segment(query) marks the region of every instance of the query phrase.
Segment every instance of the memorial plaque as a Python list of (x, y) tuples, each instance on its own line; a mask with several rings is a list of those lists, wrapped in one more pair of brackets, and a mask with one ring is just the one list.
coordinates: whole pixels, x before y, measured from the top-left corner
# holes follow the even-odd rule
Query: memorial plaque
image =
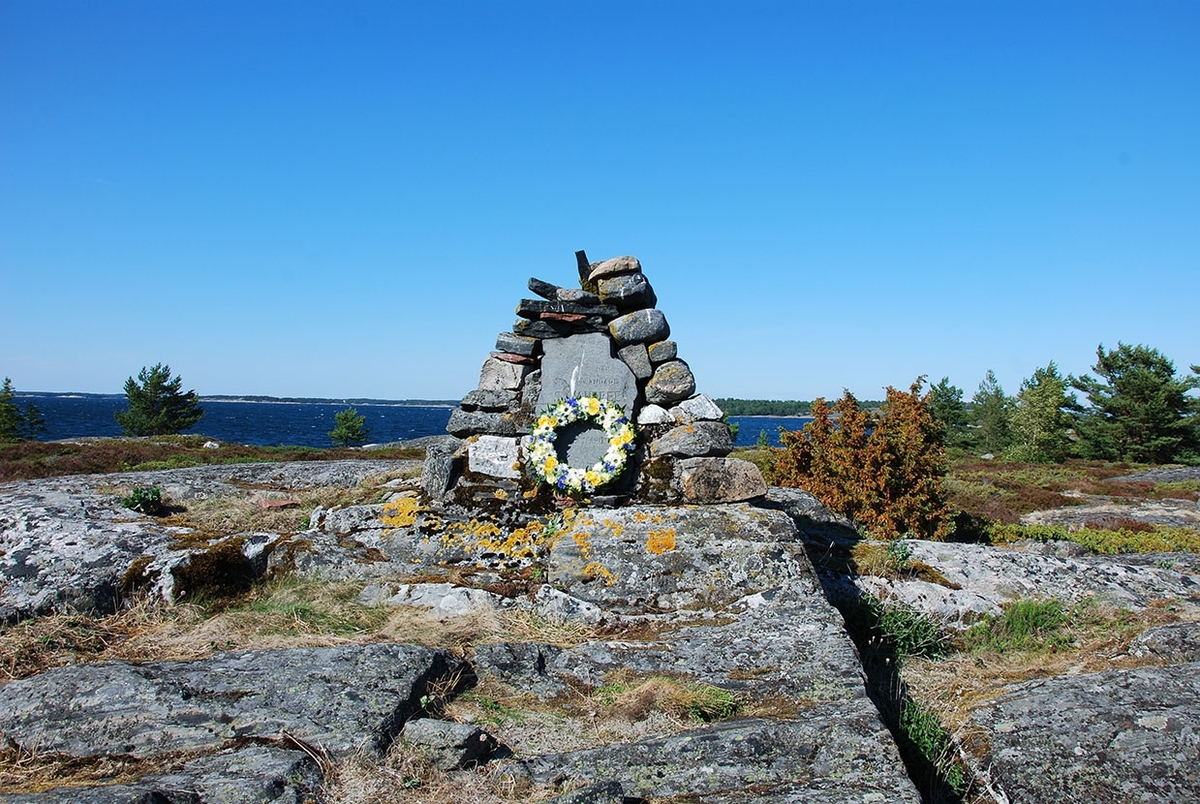
[(613, 356), (611, 340), (605, 335), (598, 333), (585, 333), (559, 339), (544, 341), (543, 350), (541, 387), (537, 403), (537, 411), (542, 410), (562, 399), (595, 396), (616, 404), (629, 416), (633, 415), (638, 391), (636, 378), (628, 366), (621, 360)]
[[(595, 396), (618, 405), (632, 418), (638, 391), (636, 378), (628, 366), (621, 360), (613, 356), (611, 340), (604, 334), (588, 333), (544, 342), (541, 385), (537, 406), (539, 412), (562, 399)], [(573, 467), (586, 469), (602, 459), (610, 445), (604, 431), (595, 421), (583, 420), (562, 428), (555, 439), (555, 448), (560, 460)]]

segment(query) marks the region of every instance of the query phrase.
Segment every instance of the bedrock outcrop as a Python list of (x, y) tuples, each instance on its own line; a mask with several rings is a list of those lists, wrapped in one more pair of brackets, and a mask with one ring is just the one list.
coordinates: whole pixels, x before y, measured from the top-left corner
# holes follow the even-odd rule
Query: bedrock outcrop
[(1038, 803), (1119, 801), (1144, 803), (1200, 800), (1200, 663), (1192, 662), (1170, 666), (1111, 671), (1042, 679), (1008, 686), (998, 697), (976, 708), (956, 737), (977, 776), (997, 801)]
[(266, 570), (269, 553), (282, 536), (268, 533), (234, 533), (198, 539), (193, 528), (166, 525), (159, 519), (132, 511), (121, 504), (121, 497), (136, 487), (158, 487), (165, 498), (180, 506), (213, 499), (244, 500), (272, 493), (283, 495), (314, 488), (351, 488), (370, 476), (411, 467), (415, 461), (326, 461), (233, 465), (99, 475), (80, 475), (0, 485), (0, 623), (53, 612), (111, 613), (120, 605), (128, 584), (150, 586), (153, 595), (172, 601), (188, 594), (192, 583), (213, 580), (210, 570), (214, 565), (233, 585), (247, 585)]
[[(413, 729), (413, 742), (445, 753), (445, 767), (488, 765), (575, 802), (649, 798), (733, 802), (919, 802), (891, 735), (866, 693), (863, 666), (829, 597), (879, 592), (937, 615), (945, 603), (918, 586), (884, 585), (809, 560), (858, 541), (858, 535), (804, 491), (772, 489), (756, 503), (522, 509), (491, 489), (479, 509), (437, 502), (402, 484), (385, 489), (385, 503), (313, 510), (307, 531), (263, 535), (265, 570), (362, 583), (361, 604), (422, 608), (446, 619), (490, 609), (529, 608), (543, 617), (579, 620), (608, 633), (568, 645), (492, 636), (462, 655), (407, 644), (236, 651), (196, 661), (71, 665), (0, 685), (0, 730), (11, 746), (78, 760), (121, 754), (147, 763), (145, 772), (110, 786), (40, 792), (11, 791), (6, 801), (294, 802), (320, 796), (323, 768), (291, 738), (339, 757), (355, 750), (384, 753), (419, 709), (425, 687), (463, 667), (464, 675), (541, 699), (545, 707), (584, 696), (614, 679), (662, 679), (712, 686), (742, 703), (740, 711), (706, 725), (630, 724), (628, 737), (606, 745), (534, 744), (517, 732), (433, 721)], [(960, 755), (996, 802), (1190, 800), (1200, 796), (1195, 773), (1200, 705), (1196, 625), (1177, 623), (1138, 636), (1121, 660), (1141, 665), (1010, 685), (976, 704), (954, 739)], [(50, 480), (0, 486), (7, 568), (18, 568), (0, 595), (44, 594), (49, 609), (26, 605), (20, 617), (66, 606), (90, 568), (106, 574), (117, 606), (124, 567), (159, 548), (169, 553), (178, 533), (117, 505), (115, 488), (142, 485), (172, 488), (180, 500), (232, 500), (330, 483), (351, 484), (404, 465), (366, 461), (347, 466), (308, 464), (201, 469)], [(938, 589), (974, 595), (980, 608), (950, 606), (946, 622), (962, 622), (1018, 597), (1053, 596), (1072, 601), (1094, 596), (1133, 611), (1168, 600), (1182, 612), (1196, 604), (1197, 558), (1189, 555), (1096, 557), (1064, 554), (1054, 546), (1029, 551), (909, 542), (912, 557), (939, 573)], [(107, 537), (121, 550), (57, 571), (90, 536)], [(542, 585), (512, 586), (513, 573), (543, 579)], [(95, 611), (97, 597), (73, 598)]]
[[(662, 678), (724, 690), (749, 716), (731, 709), (716, 723), (631, 729), (629, 740), (573, 750), (536, 748), (499, 728), (491, 734), (424, 722), (411, 737), (447, 752), (485, 743), (489, 751), (445, 760), (447, 768), (487, 762), (544, 789), (560, 789), (566, 801), (588, 787), (603, 795), (733, 801), (918, 802), (893, 739), (865, 691), (863, 671), (838, 612), (828, 604), (791, 519), (781, 512), (744, 504), (573, 509), (555, 514), (515, 513), (501, 505), (471, 517), (402, 491), (387, 503), (314, 512), (306, 546), (271, 551), (295, 559), (321, 552), (322, 537), (338, 548), (306, 569), (323, 577), (363, 581), (363, 604), (433, 608), (447, 618), (482, 608), (540, 606), (542, 613), (604, 626), (614, 635), (565, 646), (525, 641), (486, 641), (467, 654), (464, 678), (475, 677), (541, 696), (550, 706), (604, 685), (615, 671), (628, 680)], [(235, 651), (200, 660), (66, 666), (0, 686), (0, 731), (9, 744), (82, 761), (102, 755), (123, 755), (160, 763), (136, 780), (94, 791), (99, 801), (302, 801), (318, 785), (321, 768), (289, 738), (339, 757), (360, 749), (381, 755), (398, 738), (431, 682), (451, 676), (461, 660), (444, 651), (408, 645), (378, 645)], [(493, 582), (511, 568), (537, 568), (548, 581), (532, 599)], [(77, 791), (18, 794), (21, 801), (70, 801)], [(89, 481), (75, 480), (67, 493), (87, 496)], [(52, 527), (56, 514), (49, 509), (33, 532)], [(275, 571), (302, 571), (305, 563), (281, 561)], [(124, 513), (137, 527), (146, 518)]]

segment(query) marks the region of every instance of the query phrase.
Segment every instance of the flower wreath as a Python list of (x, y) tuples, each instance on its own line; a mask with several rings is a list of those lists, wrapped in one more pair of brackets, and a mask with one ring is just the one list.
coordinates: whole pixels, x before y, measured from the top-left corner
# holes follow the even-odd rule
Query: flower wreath
[[(628, 453), (635, 449), (635, 429), (619, 406), (607, 400), (592, 396), (559, 400), (539, 414), (532, 435), (528, 450), (535, 474), (542, 480), (559, 490), (571, 493), (590, 493), (618, 477), (626, 466)], [(610, 446), (601, 459), (588, 468), (571, 467), (559, 460), (554, 444), (560, 428), (582, 420), (595, 421), (603, 430)]]

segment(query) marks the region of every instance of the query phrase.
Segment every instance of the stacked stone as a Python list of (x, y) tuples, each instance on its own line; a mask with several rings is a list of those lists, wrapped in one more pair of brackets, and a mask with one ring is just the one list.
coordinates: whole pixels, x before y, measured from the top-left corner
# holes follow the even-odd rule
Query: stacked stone
[[(619, 405), (638, 427), (638, 449), (623, 477), (614, 484), (616, 494), (647, 501), (712, 503), (742, 500), (766, 494), (766, 486), (754, 464), (727, 458), (733, 444), (720, 408), (705, 395), (696, 395), (695, 377), (686, 362), (680, 359), (665, 316), (658, 308), (656, 296), (637, 258), (625, 256), (590, 264), (582, 251), (576, 254), (581, 288), (565, 288), (531, 277), (528, 287), (539, 299), (522, 299), (515, 310), (519, 318), (511, 332), (501, 333), (482, 367), (478, 387), (466, 395), (446, 426), (451, 435), (469, 442), (458, 450), (470, 474), (511, 484), (527, 474), (521, 464), (520, 436), (531, 432), (537, 413), (565, 396), (597, 395)], [(582, 461), (589, 463), (587, 448), (581, 447)]]

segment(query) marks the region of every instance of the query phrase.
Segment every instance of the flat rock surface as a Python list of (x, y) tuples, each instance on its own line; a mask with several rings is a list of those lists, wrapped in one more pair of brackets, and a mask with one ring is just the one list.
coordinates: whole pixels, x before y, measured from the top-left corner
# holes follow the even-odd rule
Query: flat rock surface
[(1121, 556), (1084, 555), (1070, 557), (977, 545), (906, 540), (913, 561), (920, 561), (940, 573), (951, 586), (916, 580), (892, 580), (874, 577), (858, 579), (859, 586), (877, 597), (902, 601), (948, 624), (966, 626), (983, 614), (1000, 614), (1002, 604), (1021, 598), (1056, 598), (1072, 604), (1090, 598), (1118, 607), (1140, 609), (1166, 597), (1200, 606), (1200, 572), (1194, 557), (1184, 554)]
[(1200, 466), (1190, 466), (1188, 467), (1167, 467), (1150, 469), (1123, 476), (1112, 478), (1112, 480), (1119, 481), (1179, 482), (1191, 480), (1200, 480)]
[(811, 567), (791, 521), (785, 516), (742, 503), (729, 505), (686, 507), (630, 506), (614, 510), (584, 509), (573, 519), (565, 536), (558, 541), (549, 559), (548, 578), (555, 585), (574, 596), (618, 613), (635, 614), (704, 607), (722, 608), (750, 594), (775, 588), (792, 579), (811, 575)]
[[(700, 795), (704, 801), (761, 801), (758, 794), (785, 787), (792, 801), (804, 800), (803, 792), (810, 783), (821, 793), (819, 800), (833, 802), (868, 801), (884, 803), (920, 801), (915, 790), (890, 755), (877, 753), (880, 743), (891, 739), (884, 729), (833, 704), (810, 710), (804, 720), (735, 720), (658, 739), (533, 758), (524, 763), (536, 781), (549, 784), (564, 779), (589, 782), (619, 781), (626, 795), (649, 797)], [(738, 798), (753, 790), (753, 797)]]
[(377, 644), (373, 645), (248, 651), (221, 654), (206, 660), (132, 664), (125, 662), (65, 666), (0, 686), (0, 735), (27, 750), (85, 757), (119, 753), (143, 757), (174, 750), (222, 746), (227, 740), (277, 736), (281, 730), (338, 755), (363, 746), (374, 751), (384, 751), (407, 717), (417, 710), (427, 682), (448, 675), (460, 663), (441, 651), (411, 645)]
[(976, 709), (957, 737), (970, 761), (998, 800), (1033, 804), (1067, 802), (1176, 802), (1200, 800), (1200, 664), (1191, 664), (1060, 677), (1011, 685), (1003, 695)]
[(6, 804), (147, 804), (293, 804), (317, 800), (323, 779), (316, 764), (305, 752), (262, 746), (248, 746), (223, 750), (216, 754), (173, 763), (168, 770), (143, 777), (136, 782), (85, 788), (58, 788), (43, 793), (9, 795), (0, 798)]
[(421, 462), (385, 460), (268, 463), (194, 467), (183, 469), (96, 475), (79, 475), (0, 484), (0, 622), (58, 610), (112, 612), (118, 602), (122, 578), (132, 563), (144, 555), (169, 563), (177, 537), (190, 531), (165, 526), (159, 521), (121, 506), (120, 489), (157, 486), (169, 500), (179, 503), (216, 497), (243, 497), (260, 490), (293, 491), (318, 487), (354, 487), (371, 475), (419, 466)]
[(647, 506), (579, 513), (551, 554), (549, 579), (567, 594), (602, 609), (611, 621), (642, 624), (656, 634), (635, 640), (599, 640), (568, 648), (522, 642), (483, 646), (476, 650), (476, 672), (546, 697), (567, 694), (572, 688), (601, 686), (615, 671), (645, 678), (664, 677), (712, 685), (778, 711), (778, 717), (724, 722), (681, 734), (524, 760), (537, 782), (620, 783), (627, 796), (699, 795), (710, 801), (760, 801), (756, 796), (770, 791), (774, 801), (919, 801), (919, 796), (905, 773), (894, 743), (865, 692), (863, 671), (840, 616), (827, 602), (791, 520), (785, 514), (742, 504), (675, 508)]
[(1021, 517), (1022, 524), (1063, 525), (1067, 526), (1110, 521), (1130, 520), (1169, 527), (1200, 528), (1200, 508), (1193, 500), (1179, 499), (1144, 500), (1132, 502), (1125, 498), (1110, 498), (1090, 496), (1084, 504), (1034, 512)]

